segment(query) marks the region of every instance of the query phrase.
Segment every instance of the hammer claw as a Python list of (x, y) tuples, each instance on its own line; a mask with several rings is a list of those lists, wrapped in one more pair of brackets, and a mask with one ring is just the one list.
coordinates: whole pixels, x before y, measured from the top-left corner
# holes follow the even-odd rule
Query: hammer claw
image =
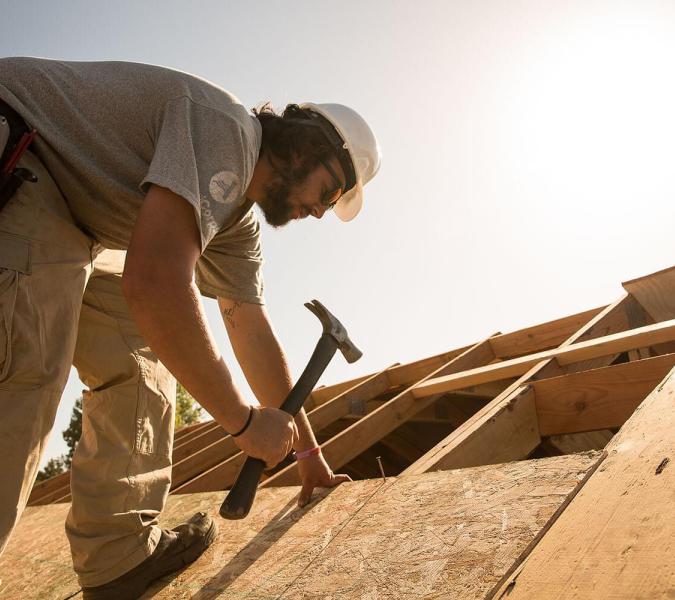
[(337, 343), (340, 350), (348, 363), (352, 363), (358, 360), (362, 356), (362, 352), (356, 347), (350, 339), (346, 330), (339, 320), (318, 300), (314, 299), (310, 302), (304, 304), (320, 321), (323, 327), (323, 333), (332, 336)]

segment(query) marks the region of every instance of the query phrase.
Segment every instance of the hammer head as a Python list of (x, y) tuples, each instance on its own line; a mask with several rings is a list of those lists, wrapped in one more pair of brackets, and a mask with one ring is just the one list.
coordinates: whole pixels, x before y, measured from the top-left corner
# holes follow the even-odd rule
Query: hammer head
[(315, 299), (305, 304), (308, 309), (317, 316), (323, 326), (323, 333), (331, 335), (336, 341), (340, 350), (349, 364), (358, 360), (362, 356), (362, 352), (356, 347), (350, 339), (346, 330), (337, 318), (323, 305)]

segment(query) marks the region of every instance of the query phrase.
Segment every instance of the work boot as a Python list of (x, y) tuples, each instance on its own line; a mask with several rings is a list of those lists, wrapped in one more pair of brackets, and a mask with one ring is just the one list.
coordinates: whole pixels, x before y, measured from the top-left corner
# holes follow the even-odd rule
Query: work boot
[(171, 530), (162, 530), (161, 537), (153, 553), (141, 563), (125, 574), (101, 586), (83, 588), (83, 600), (134, 600), (141, 596), (153, 581), (179, 569), (197, 559), (215, 539), (217, 532), (217, 526), (214, 520), (204, 512), (198, 512), (186, 522)]

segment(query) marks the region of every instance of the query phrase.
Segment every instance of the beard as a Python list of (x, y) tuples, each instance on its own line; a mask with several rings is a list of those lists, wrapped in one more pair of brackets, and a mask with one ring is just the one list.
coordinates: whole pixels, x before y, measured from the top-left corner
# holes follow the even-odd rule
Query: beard
[(265, 195), (264, 199), (258, 202), (267, 223), (273, 227), (280, 227), (285, 225), (293, 219), (292, 215), (293, 209), (289, 201), (290, 189), (290, 184), (282, 178), (278, 178), (270, 183), (265, 187)]

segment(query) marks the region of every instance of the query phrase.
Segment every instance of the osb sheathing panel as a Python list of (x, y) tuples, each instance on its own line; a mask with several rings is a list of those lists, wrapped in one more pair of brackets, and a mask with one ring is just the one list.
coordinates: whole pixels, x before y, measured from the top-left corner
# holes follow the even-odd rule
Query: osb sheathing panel
[[(252, 512), (245, 521), (219, 521), (220, 531), (215, 544), (191, 567), (156, 584), (144, 597), (202, 600), (212, 598), (287, 599), (363, 598), (374, 599), (439, 598), (481, 598), (488, 593), (539, 534), (599, 459), (597, 452), (453, 471), (442, 471), (396, 479), (357, 481), (320, 494), (324, 498), (302, 510), (296, 509), (297, 488), (260, 489)], [(11, 598), (67, 598), (79, 589), (71, 569), (63, 526), (67, 505), (28, 508), (0, 564), (3, 581), (0, 596)], [(216, 515), (224, 493), (215, 492), (170, 497), (161, 522), (170, 527), (202, 509)]]
[(663, 382), (647, 397), (606, 447), (607, 457), (537, 546), (498, 597), (513, 600), (650, 600), (675, 598), (675, 468), (675, 368)]

